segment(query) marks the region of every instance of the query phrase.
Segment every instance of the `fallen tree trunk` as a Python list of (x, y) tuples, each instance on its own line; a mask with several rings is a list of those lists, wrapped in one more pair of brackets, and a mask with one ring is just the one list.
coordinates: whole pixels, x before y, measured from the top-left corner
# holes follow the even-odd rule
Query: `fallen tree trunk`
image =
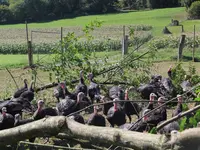
[(128, 147), (137, 150), (151, 149), (152, 150), (160, 150), (171, 149), (173, 146), (176, 149), (184, 150), (189, 149), (197, 149), (200, 145), (199, 141), (200, 139), (200, 128), (196, 128), (187, 130), (180, 133), (174, 132), (169, 138), (164, 135), (156, 135), (152, 134), (135, 132), (131, 131), (127, 131), (119, 129), (106, 127), (101, 127), (89, 126), (78, 123), (66, 117), (62, 116), (56, 117), (52, 117), (46, 118), (30, 123), (24, 125), (9, 129), (0, 131), (0, 146), (3, 146), (17, 143), (17, 142), (35, 137), (55, 136), (63, 138), (65, 134), (72, 138), (82, 139), (90, 141), (93, 144), (98, 143), (103, 143), (112, 145), (117, 146)]

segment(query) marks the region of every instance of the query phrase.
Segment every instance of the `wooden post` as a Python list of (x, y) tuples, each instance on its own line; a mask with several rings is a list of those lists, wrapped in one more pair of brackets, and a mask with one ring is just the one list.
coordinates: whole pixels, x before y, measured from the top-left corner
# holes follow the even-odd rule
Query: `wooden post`
[(184, 47), (185, 39), (186, 35), (181, 35), (181, 36), (178, 48), (178, 54), (177, 61), (179, 62), (182, 58), (182, 52)]
[(125, 26), (123, 26), (123, 32), (122, 45), (122, 56), (123, 56), (128, 53), (128, 35), (125, 35)]
[(33, 64), (33, 58), (32, 49), (32, 45), (31, 41), (28, 41), (28, 56), (29, 66), (32, 66)]
[(181, 31), (184, 32), (184, 27), (185, 26), (181, 25)]
[(26, 35), (27, 39), (28, 51), (28, 58), (29, 66), (32, 66), (33, 65), (33, 61), (32, 50), (32, 44), (30, 40), (29, 42), (28, 29), (28, 25), (27, 21), (25, 21), (26, 27)]
[(27, 45), (29, 41), (28, 32), (28, 25), (27, 21), (25, 21), (26, 27), (26, 31), (27, 43)]
[(193, 49), (192, 56), (192, 60), (194, 63), (195, 53), (195, 24), (194, 27), (194, 32), (193, 45)]

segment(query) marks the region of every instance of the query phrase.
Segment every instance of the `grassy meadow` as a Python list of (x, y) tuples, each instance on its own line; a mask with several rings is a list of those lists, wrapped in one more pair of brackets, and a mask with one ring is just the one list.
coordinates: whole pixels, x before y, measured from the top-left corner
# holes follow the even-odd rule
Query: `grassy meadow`
[[(102, 27), (91, 33), (97, 38), (110, 39), (108, 38), (115, 39), (121, 39), (123, 24), (127, 27), (131, 25), (149, 25), (153, 27), (152, 32), (153, 36), (163, 36), (162, 31), (163, 28), (171, 23), (171, 19), (178, 19), (184, 26), (185, 33), (193, 33), (193, 25), (196, 24), (197, 26), (196, 30), (198, 34), (200, 28), (198, 28), (199, 20), (193, 21), (187, 19), (187, 13), (185, 12), (185, 8), (182, 7), (178, 8), (172, 8), (160, 9), (141, 11), (133, 11), (121, 13), (110, 14), (98, 15), (84, 16), (47, 22), (37, 23), (31, 23), (28, 25), (29, 29), (29, 38), (32, 31), (36, 31), (34, 30), (40, 31), (57, 32), (57, 34), (49, 34), (33, 33), (33, 43), (42, 42), (49, 42), (56, 41), (60, 40), (60, 27), (63, 27), (63, 35), (67, 34), (67, 32), (74, 32), (78, 35), (83, 35), (82, 29), (85, 25), (92, 21), (96, 19), (99, 20), (104, 21)], [(0, 43), (22, 43), (26, 42), (26, 37), (25, 24), (16, 24), (12, 25), (0, 25), (0, 32), (1, 36), (0, 39)], [(181, 30), (180, 26), (176, 27), (169, 27), (170, 31), (174, 34), (180, 34)], [(128, 29), (125, 30), (128, 31)]]

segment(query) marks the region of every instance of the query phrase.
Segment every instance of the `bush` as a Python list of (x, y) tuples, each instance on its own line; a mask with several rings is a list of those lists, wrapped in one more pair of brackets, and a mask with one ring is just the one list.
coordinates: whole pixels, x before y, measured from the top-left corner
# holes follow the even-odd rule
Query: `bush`
[(188, 11), (189, 19), (200, 19), (200, 1), (197, 1), (193, 2)]
[(9, 6), (4, 5), (0, 5), (0, 17), (1, 15), (0, 19), (0, 23), (4, 23), (9, 22), (12, 20), (12, 14), (8, 7)]
[[(27, 54), (27, 43), (23, 43), (21, 44), (0, 44), (0, 54)], [(56, 44), (52, 43), (42, 43), (40, 44), (34, 44), (32, 45), (34, 50), (33, 53), (46, 54), (51, 53), (51, 50), (57, 46)]]
[[(160, 49), (169, 48), (178, 48), (179, 41), (180, 37), (176, 36), (168, 36), (161, 38), (157, 38), (152, 40), (147, 44), (149, 44), (149, 48), (152, 49), (156, 49), (156, 50)], [(193, 37), (186, 37), (185, 43), (185, 47), (188, 48), (193, 48), (193, 46), (198, 47), (199, 47), (200, 43), (200, 39), (197, 35), (196, 37), (195, 46), (194, 43)]]

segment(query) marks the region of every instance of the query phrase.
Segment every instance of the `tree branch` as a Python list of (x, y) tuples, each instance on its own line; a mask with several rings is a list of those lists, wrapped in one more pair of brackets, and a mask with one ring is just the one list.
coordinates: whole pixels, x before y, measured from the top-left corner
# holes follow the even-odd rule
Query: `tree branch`
[(182, 117), (186, 116), (186, 115), (198, 110), (199, 108), (200, 110), (200, 105), (197, 106), (185, 112), (173, 117), (174, 118), (169, 118), (171, 119), (167, 120), (156, 127), (157, 131), (164, 127), (166, 125), (181, 118)]
[(7, 67), (6, 69), (12, 78), (17, 88), (18, 90), (19, 88), (19, 87), (16, 82), (12, 74), (8, 69)]

